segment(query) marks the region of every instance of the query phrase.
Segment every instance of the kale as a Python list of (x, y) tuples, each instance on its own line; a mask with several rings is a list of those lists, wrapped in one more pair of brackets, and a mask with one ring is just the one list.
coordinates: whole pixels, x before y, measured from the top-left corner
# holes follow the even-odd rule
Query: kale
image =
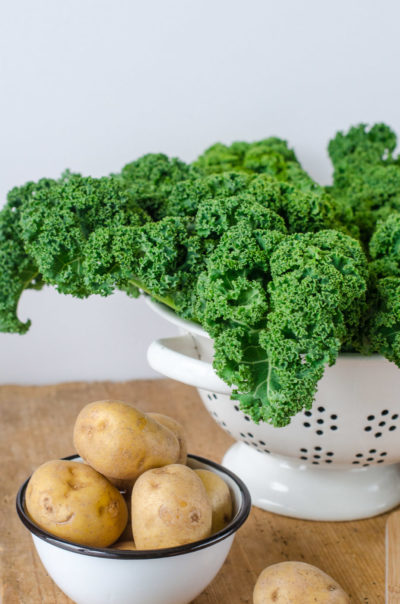
[(394, 155), (397, 138), (390, 128), (380, 123), (370, 128), (362, 124), (335, 135), (327, 147), (334, 167), (333, 185), (323, 188), (308, 175), (285, 140), (273, 137), (251, 143), (215, 144), (190, 165), (162, 154), (148, 154), (126, 165), (119, 174), (96, 178), (66, 172), (57, 180), (45, 179), (12, 189), (0, 214), (0, 331), (25, 333), (31, 322), (22, 323), (17, 316), (19, 298), (25, 289), (52, 285), (60, 292), (82, 298), (94, 294), (106, 296), (119, 289), (136, 298), (142, 291), (175, 310), (177, 314), (200, 324), (212, 336), (215, 346), (214, 366), (219, 376), (233, 387), (233, 397), (253, 420), (284, 427), (300, 410), (310, 408), (325, 367), (333, 364), (342, 351), (357, 351), (363, 354), (379, 353), (400, 366), (400, 159)]

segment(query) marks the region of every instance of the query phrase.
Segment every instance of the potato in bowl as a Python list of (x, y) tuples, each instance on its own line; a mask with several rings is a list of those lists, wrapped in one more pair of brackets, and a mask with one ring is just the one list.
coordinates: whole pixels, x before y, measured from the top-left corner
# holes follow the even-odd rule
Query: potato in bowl
[[(35, 547), (44, 566), (59, 588), (78, 604), (130, 604), (137, 602), (144, 604), (187, 604), (200, 594), (217, 574), (230, 550), (235, 534), (250, 513), (251, 503), (248, 489), (236, 475), (217, 463), (198, 456), (188, 454), (188, 465), (192, 470), (203, 469), (214, 472), (226, 482), (232, 495), (233, 507), (232, 519), (223, 529), (203, 539), (175, 547), (143, 550), (128, 550), (80, 545), (53, 535), (33, 522), (26, 508), (26, 492), (29, 479), (24, 482), (17, 495), (17, 511), (22, 522), (31, 533)], [(79, 456), (73, 455), (65, 460), (80, 461)]]

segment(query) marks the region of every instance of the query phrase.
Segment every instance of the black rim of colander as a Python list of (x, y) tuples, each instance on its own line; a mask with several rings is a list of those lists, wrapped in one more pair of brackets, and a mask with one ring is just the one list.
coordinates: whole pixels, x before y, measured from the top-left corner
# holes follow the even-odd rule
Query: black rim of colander
[[(233, 520), (222, 530), (205, 539), (175, 547), (151, 550), (122, 550), (107, 548), (95, 548), (76, 544), (50, 534), (34, 523), (27, 514), (24, 503), (26, 490), (30, 477), (21, 485), (16, 498), (16, 507), (19, 518), (32, 534), (50, 544), (75, 553), (102, 558), (119, 559), (144, 559), (169, 557), (181, 555), (197, 551), (208, 547), (225, 539), (237, 531), (247, 518), (250, 512), (251, 506), (250, 494), (246, 486), (240, 478), (229, 470), (217, 463), (197, 455), (189, 454), (189, 458), (209, 466), (230, 477), (235, 483), (241, 494), (241, 503)], [(62, 460), (74, 460), (79, 459), (79, 455), (70, 455)]]

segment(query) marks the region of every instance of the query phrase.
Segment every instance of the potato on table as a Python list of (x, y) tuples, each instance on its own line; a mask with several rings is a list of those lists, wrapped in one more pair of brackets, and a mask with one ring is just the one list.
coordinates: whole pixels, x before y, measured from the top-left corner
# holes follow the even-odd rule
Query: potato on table
[(119, 538), (127, 523), (128, 513), (126, 503), (119, 491), (103, 476), (86, 464), (65, 460), (52, 460), (38, 467), (30, 479), (26, 493), (26, 503), (27, 511), (35, 523), (43, 529), (56, 536), (78, 544), (96, 547), (107, 547)]
[(175, 419), (163, 414), (155, 413), (148, 413), (147, 416), (153, 419), (170, 430), (174, 433), (179, 443), (180, 451), (178, 459), (176, 463), (185, 465), (187, 461), (187, 444), (185, 432), (183, 426), (177, 421)]
[(222, 478), (212, 471), (202, 469), (198, 469), (194, 471), (201, 479), (204, 485), (212, 506), (212, 533), (217, 532), (225, 527), (231, 519), (232, 515), (232, 500), (230, 491), (228, 486)]
[(269, 566), (261, 572), (256, 583), (253, 595), (253, 604), (350, 604), (350, 600), (338, 583), (325, 573), (316, 567), (302, 562), (288, 561)]
[(139, 475), (149, 469), (159, 467), (176, 462), (179, 457), (180, 451), (178, 440), (170, 430), (140, 411), (122, 402), (109, 400), (90, 403), (83, 408), (79, 414), (75, 423), (73, 436), (75, 448), (86, 462), (120, 488), (132, 486)]
[(179, 464), (173, 464), (161, 468), (150, 470), (139, 477), (132, 490), (132, 529), (135, 543), (138, 550), (174, 547), (206, 538), (211, 534), (212, 518), (212, 508), (203, 483), (196, 473), (187, 466)]

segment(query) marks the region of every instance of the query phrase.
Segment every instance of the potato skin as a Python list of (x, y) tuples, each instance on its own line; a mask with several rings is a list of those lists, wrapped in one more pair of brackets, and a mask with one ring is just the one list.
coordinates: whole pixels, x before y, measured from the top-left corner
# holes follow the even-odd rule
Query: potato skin
[(130, 493), (124, 493), (123, 495), (125, 502), (127, 506), (128, 514), (128, 518), (127, 523), (124, 530), (120, 536), (119, 538), (119, 542), (129, 542), (133, 541), (132, 527), (131, 516), (131, 510)]
[(179, 442), (172, 432), (140, 411), (122, 402), (109, 400), (90, 403), (83, 408), (76, 419), (73, 435), (74, 445), (77, 451), (86, 462), (120, 488), (132, 486), (138, 476), (149, 469), (163, 466), (171, 463), (175, 463), (179, 456)]
[(228, 485), (227, 485), (223, 479), (212, 471), (202, 469), (198, 469), (194, 471), (201, 479), (204, 485), (212, 506), (212, 533), (217, 532), (225, 527), (231, 519), (232, 515), (232, 500)]
[(176, 463), (186, 465), (187, 461), (187, 444), (186, 435), (183, 426), (177, 421), (169, 416), (163, 414), (155, 413), (148, 413), (147, 416), (153, 419), (170, 430), (174, 433), (177, 439), (179, 444), (180, 450), (179, 456)]
[(147, 549), (155, 549), (173, 547), (200, 540), (207, 537), (211, 534), (212, 519), (212, 508), (202, 481), (190, 467), (179, 464), (173, 464), (161, 468), (150, 470), (139, 477), (132, 490), (132, 527), (135, 544), (138, 550)]
[(338, 583), (325, 573), (316, 567), (302, 562), (289, 561), (272, 565), (264, 569), (259, 576), (253, 592), (253, 604), (350, 604), (350, 600)]
[(26, 492), (26, 504), (27, 512), (38, 526), (56, 536), (78, 544), (96, 547), (107, 547), (119, 538), (126, 525), (128, 517), (127, 505), (119, 491), (94, 469), (83, 463), (65, 460), (52, 460), (38, 467), (30, 479)]
[(129, 540), (131, 541), (120, 541), (116, 543), (112, 546), (112, 549), (127, 550), (134, 551), (137, 549), (133, 540)]

